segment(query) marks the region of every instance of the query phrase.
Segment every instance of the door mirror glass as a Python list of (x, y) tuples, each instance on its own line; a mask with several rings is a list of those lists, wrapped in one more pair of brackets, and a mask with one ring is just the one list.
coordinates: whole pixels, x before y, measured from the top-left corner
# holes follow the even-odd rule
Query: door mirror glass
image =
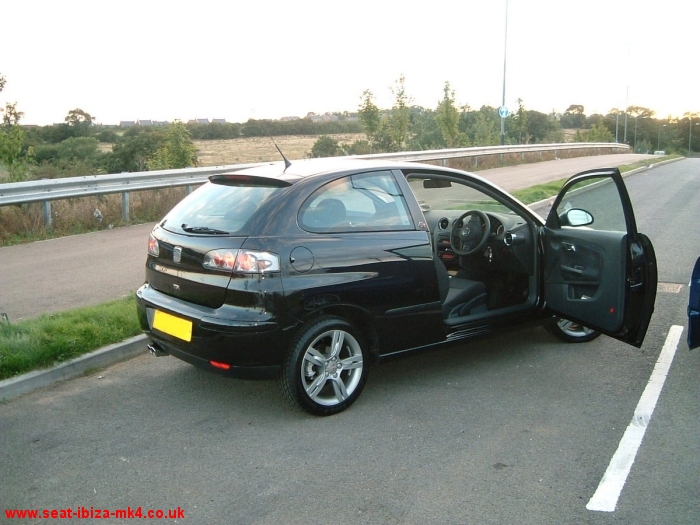
[(574, 227), (585, 226), (592, 224), (594, 220), (593, 216), (588, 212), (581, 209), (573, 208), (566, 211), (560, 219), (563, 226), (570, 226)]

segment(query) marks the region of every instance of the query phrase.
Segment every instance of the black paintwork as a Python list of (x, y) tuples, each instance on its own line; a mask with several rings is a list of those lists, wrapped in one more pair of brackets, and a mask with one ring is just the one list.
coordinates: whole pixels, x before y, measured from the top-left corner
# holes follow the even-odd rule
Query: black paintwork
[[(158, 257), (147, 255), (145, 285), (137, 291), (137, 307), (142, 328), (166, 351), (193, 364), (238, 377), (260, 377), (274, 374), (298, 329), (322, 315), (332, 315), (346, 319), (362, 331), (376, 360), (503, 330), (529, 322), (544, 321), (556, 311), (545, 306), (546, 260), (556, 260), (561, 231), (557, 224), (544, 225), (541, 219), (513, 198), (475, 175), (434, 166), (338, 160), (331, 162), (298, 161), (285, 170), (281, 163), (234, 174), (249, 177), (261, 186), (271, 179), (278, 189), (250, 218), (243, 235), (180, 233), (158, 225), (152, 233), (161, 246)], [(444, 213), (423, 212), (405, 179), (410, 173), (467, 183), (505, 204), (519, 215), (501, 215), (491, 211), (492, 222), (504, 228), (492, 232), (484, 254), (470, 260), (468, 277), (485, 282), (488, 292), (487, 305), (464, 316), (447, 316), (442, 306), (433, 246), (445, 239), (436, 223)], [(347, 175), (392, 170), (410, 213), (410, 230), (369, 232), (309, 233), (299, 226), (298, 214), (309, 195), (326, 184)], [(280, 271), (259, 275), (207, 270), (202, 265), (204, 254), (212, 249), (240, 249), (275, 253), (280, 258)], [(155, 309), (192, 322), (192, 339), (189, 343), (151, 328)], [(634, 337), (629, 336), (629, 327), (598, 327), (592, 314), (589, 325), (633, 344), (639, 343), (647, 327), (637, 320)], [(592, 252), (625, 251), (619, 240), (607, 241), (595, 232), (589, 236)], [(629, 268), (623, 267), (612, 274), (606, 273), (606, 279), (622, 290)], [(643, 269), (641, 279), (651, 279), (643, 258), (654, 257), (650, 244), (634, 264)], [(630, 302), (628, 297), (616, 298), (624, 316)], [(232, 365), (227, 372), (211, 366), (209, 360)], [(173, 262), (174, 246), (182, 247), (182, 261)], [(503, 242), (506, 232), (519, 241), (509, 247)], [(459, 270), (460, 258), (442, 259)], [(639, 311), (649, 307), (648, 299), (632, 306)], [(635, 231), (630, 242), (642, 244)], [(617, 169), (609, 174), (621, 182)], [(651, 311), (641, 313), (648, 323)], [(588, 322), (585, 314), (578, 320)]]

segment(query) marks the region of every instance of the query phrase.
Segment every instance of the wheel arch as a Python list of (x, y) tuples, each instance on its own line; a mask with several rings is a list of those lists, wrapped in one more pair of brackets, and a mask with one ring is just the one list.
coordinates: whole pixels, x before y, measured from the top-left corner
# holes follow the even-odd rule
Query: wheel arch
[(348, 321), (360, 331), (368, 346), (367, 349), (370, 355), (372, 364), (378, 363), (380, 354), (379, 349), (379, 338), (370, 313), (356, 306), (344, 304), (338, 304), (336, 305), (330, 305), (315, 311), (306, 316), (300, 324), (296, 327), (295, 332), (299, 330), (303, 325), (307, 325), (322, 317), (337, 317)]

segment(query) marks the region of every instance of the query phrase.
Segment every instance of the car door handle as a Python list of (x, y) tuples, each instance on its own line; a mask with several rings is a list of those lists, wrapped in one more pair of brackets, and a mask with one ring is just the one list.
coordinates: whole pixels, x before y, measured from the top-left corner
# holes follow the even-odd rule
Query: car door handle
[(576, 273), (574, 274), (582, 275), (584, 271), (583, 267), (579, 266), (574, 267), (562, 265), (560, 267), (563, 272)]
[(576, 252), (576, 246), (573, 244), (565, 242), (562, 242), (562, 246), (564, 250), (572, 252)]

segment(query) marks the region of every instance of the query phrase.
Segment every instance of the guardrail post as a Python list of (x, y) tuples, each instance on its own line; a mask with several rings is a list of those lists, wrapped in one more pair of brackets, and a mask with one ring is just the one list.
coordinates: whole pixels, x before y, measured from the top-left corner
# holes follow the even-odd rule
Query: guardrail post
[(130, 221), (130, 194), (127, 192), (122, 192), (122, 212), (123, 220), (126, 222)]
[(193, 190), (193, 186), (191, 185), (187, 185), (186, 188), (186, 194), (189, 195)]
[(474, 157), (474, 161), (473, 165), (474, 169), (478, 168), (478, 155), (475, 155)]
[(51, 202), (49, 201), (43, 201), (42, 204), (43, 215), (44, 225), (49, 228), (52, 224), (51, 207)]

